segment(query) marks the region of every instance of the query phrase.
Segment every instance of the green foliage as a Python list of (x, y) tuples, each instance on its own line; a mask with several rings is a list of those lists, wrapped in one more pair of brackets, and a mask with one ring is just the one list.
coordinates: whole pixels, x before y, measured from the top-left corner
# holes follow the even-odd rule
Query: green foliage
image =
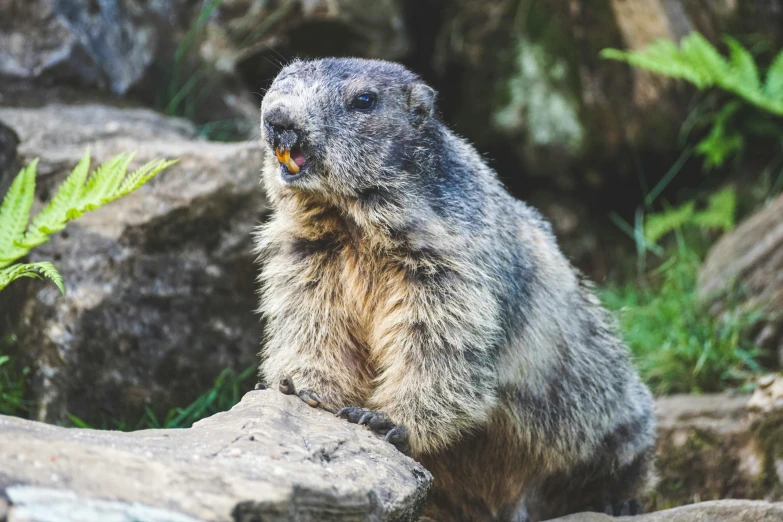
[(0, 290), (16, 279), (24, 277), (46, 277), (52, 280), (64, 294), (64, 288), (62, 280), (54, 265), (48, 262), (13, 264), (35, 247), (48, 241), (51, 235), (64, 229), (68, 222), (134, 191), (139, 188), (164, 169), (172, 165), (176, 161), (158, 160), (151, 161), (128, 175), (127, 170), (135, 154), (120, 154), (101, 165), (90, 175), (90, 158), (88, 150), (80, 162), (65, 180), (51, 202), (30, 221), (30, 213), (34, 199), (37, 159), (24, 168), (16, 177), (4, 198), (0, 211)]
[(638, 285), (632, 283), (602, 290), (601, 297), (607, 307), (619, 312), (622, 334), (632, 351), (641, 375), (656, 394), (713, 392), (741, 385), (763, 370), (758, 361), (760, 353), (746, 337), (747, 332), (761, 318), (760, 314), (743, 310), (733, 305), (717, 320), (699, 306), (695, 297), (697, 272), (701, 263), (699, 257), (684, 246), (652, 274), (661, 281), (656, 285)]
[(25, 396), (26, 380), (29, 373), (29, 367), (19, 368), (16, 360), (10, 353), (9, 347), (16, 341), (15, 336), (7, 336), (0, 339), (0, 414), (21, 416), (26, 414), (28, 410), (28, 406)]
[[(716, 88), (730, 94), (735, 97), (716, 110), (711, 111), (703, 118), (710, 127), (708, 133), (695, 147), (695, 152), (704, 158), (705, 172), (724, 165), (728, 159), (742, 153), (749, 138), (771, 138), (783, 143), (783, 128), (779, 119), (783, 114), (783, 50), (774, 58), (767, 69), (764, 82), (759, 67), (751, 53), (736, 40), (728, 36), (723, 38), (728, 50), (728, 57), (723, 56), (711, 43), (698, 33), (694, 32), (682, 39), (679, 47), (667, 40), (659, 40), (640, 51), (622, 51), (615, 49), (604, 49), (601, 54), (604, 58), (620, 60), (641, 68), (672, 78), (687, 80), (701, 90)], [(756, 111), (745, 111), (746, 106), (754, 107)]]
[(198, 70), (188, 78), (184, 79), (187, 58), (192, 48), (203, 34), (206, 28), (206, 24), (213, 13), (225, 0), (210, 0), (204, 3), (198, 17), (180, 42), (175, 52), (171, 69), (171, 73), (166, 90), (166, 101), (164, 105), (164, 113), (171, 115), (192, 115), (194, 109), (193, 105), (183, 108), (183, 101), (195, 102), (194, 89), (203, 83), (207, 75), (207, 70), (202, 68)]
[(726, 36), (724, 40), (729, 49), (728, 59), (719, 53), (717, 49), (699, 33), (695, 32), (682, 39), (679, 48), (669, 40), (658, 40), (641, 51), (623, 51), (615, 49), (606, 49), (601, 52), (601, 57), (624, 61), (632, 65), (673, 78), (683, 79), (693, 84), (700, 89), (718, 87), (766, 111), (783, 117), (783, 52), (777, 55), (767, 73), (765, 82), (761, 81), (758, 67), (749, 51), (733, 38)]
[[(256, 367), (250, 367), (239, 373), (234, 372), (231, 368), (224, 369), (215, 380), (211, 388), (189, 405), (183, 408), (173, 408), (163, 418), (159, 418), (150, 407), (146, 407), (144, 416), (135, 423), (130, 423), (123, 419), (115, 419), (107, 423), (102, 427), (126, 431), (133, 431), (141, 429), (180, 428), (190, 427), (193, 423), (201, 419), (229, 409), (238, 403), (244, 393), (250, 389), (251, 382), (256, 373)], [(84, 428), (95, 428), (74, 415), (67, 413), (74, 426)]]
[(733, 228), (735, 219), (736, 201), (736, 195), (731, 188), (727, 187), (709, 196), (707, 207), (702, 210), (697, 210), (695, 201), (690, 200), (677, 207), (658, 213), (647, 214), (644, 226), (644, 237), (651, 243), (657, 243), (664, 235), (688, 226), (693, 226), (702, 229), (719, 229), (727, 231)]

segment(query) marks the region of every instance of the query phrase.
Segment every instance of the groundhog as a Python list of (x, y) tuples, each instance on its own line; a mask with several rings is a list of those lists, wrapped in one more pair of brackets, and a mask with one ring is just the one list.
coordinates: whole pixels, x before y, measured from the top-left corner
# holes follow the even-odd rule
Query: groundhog
[(259, 229), (257, 243), (263, 265), (261, 310), (267, 323), (260, 373), (270, 382), (280, 381), (281, 391), (294, 392), (311, 405), (327, 405), (347, 420), (368, 425), (431, 470), (435, 480), (423, 510), (423, 519), (439, 521), (538, 521), (584, 510), (634, 515), (651, 476), (654, 423), (651, 394), (630, 364), (628, 351), (588, 283), (561, 254), (550, 226), (537, 211), (511, 196), (475, 149), (444, 126), (435, 110), (436, 92), (401, 64), (355, 58), (290, 62), (277, 76), (262, 101), (262, 140), (269, 146), (262, 174), (274, 215)]

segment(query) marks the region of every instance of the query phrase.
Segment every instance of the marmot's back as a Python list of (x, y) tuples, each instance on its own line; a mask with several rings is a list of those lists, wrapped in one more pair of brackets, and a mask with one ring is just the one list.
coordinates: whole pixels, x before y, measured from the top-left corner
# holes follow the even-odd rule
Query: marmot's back
[(261, 372), (272, 382), (286, 376), (284, 391), (298, 394), (310, 404), (337, 407), (349, 421), (365, 423), (423, 462), (434, 474), (436, 484), (424, 512), (436, 520), (519, 520), (525, 515), (538, 519), (596, 507), (631, 513), (649, 472), (653, 433), (651, 396), (629, 363), (628, 351), (615, 335), (611, 319), (558, 249), (549, 226), (536, 211), (509, 196), (477, 152), (440, 123), (434, 109), (435, 93), (414, 74), (394, 63), (352, 59), (294, 62), (283, 69), (267, 93), (262, 106), (262, 132), (269, 149), (262, 172), (275, 215), (259, 232), (259, 250), (264, 261), (262, 310), (268, 323)]

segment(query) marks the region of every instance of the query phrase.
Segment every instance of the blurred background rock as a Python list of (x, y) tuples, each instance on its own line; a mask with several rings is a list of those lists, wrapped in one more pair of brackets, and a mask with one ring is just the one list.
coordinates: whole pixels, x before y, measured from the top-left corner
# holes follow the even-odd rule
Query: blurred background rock
[[(262, 328), (256, 313), (256, 274), (251, 233), (268, 213), (259, 178), (262, 151), (258, 142), (259, 101), (281, 66), (295, 57), (355, 56), (396, 60), (410, 67), (438, 90), (441, 117), (483, 153), (512, 193), (538, 207), (552, 221), (565, 254), (601, 285), (601, 297), (615, 311), (644, 376), (658, 394), (749, 389), (759, 373), (778, 369), (783, 338), (779, 311), (783, 289), (781, 202), (771, 203), (783, 187), (783, 125), (779, 116), (768, 117), (776, 131), (769, 139), (745, 139), (729, 160), (711, 168), (694, 150), (729, 99), (725, 93), (701, 92), (684, 83), (599, 57), (602, 49), (641, 50), (661, 37), (675, 42), (696, 31), (725, 51), (724, 35), (732, 35), (747, 47), (763, 71), (783, 45), (783, 1), (769, 0), (0, 0), (0, 188), (3, 192), (22, 165), (40, 156), (37, 204), (43, 204), (89, 146), (97, 160), (137, 148), (137, 164), (161, 155), (182, 161), (141, 190), (78, 221), (32, 254), (32, 260), (52, 259), (63, 274), (68, 292), (63, 298), (54, 286), (31, 280), (15, 283), (0, 295), (0, 411), (52, 422), (114, 428), (187, 425), (201, 416), (231, 406), (254, 381)], [(691, 212), (710, 207), (710, 197), (727, 187), (734, 192), (728, 226), (689, 228), (677, 222), (674, 233), (653, 244), (639, 237), (647, 216), (692, 203)], [(762, 215), (723, 238), (698, 277), (702, 261), (722, 232), (757, 212)]]

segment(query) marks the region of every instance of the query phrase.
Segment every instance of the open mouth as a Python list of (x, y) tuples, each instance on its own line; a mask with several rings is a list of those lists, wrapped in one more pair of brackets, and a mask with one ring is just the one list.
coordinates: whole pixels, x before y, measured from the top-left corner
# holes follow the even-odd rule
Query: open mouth
[(281, 164), (284, 165), (290, 175), (297, 175), (306, 164), (305, 156), (302, 150), (298, 145), (295, 145), (289, 149), (287, 148), (277, 147), (275, 150), (276, 157)]

